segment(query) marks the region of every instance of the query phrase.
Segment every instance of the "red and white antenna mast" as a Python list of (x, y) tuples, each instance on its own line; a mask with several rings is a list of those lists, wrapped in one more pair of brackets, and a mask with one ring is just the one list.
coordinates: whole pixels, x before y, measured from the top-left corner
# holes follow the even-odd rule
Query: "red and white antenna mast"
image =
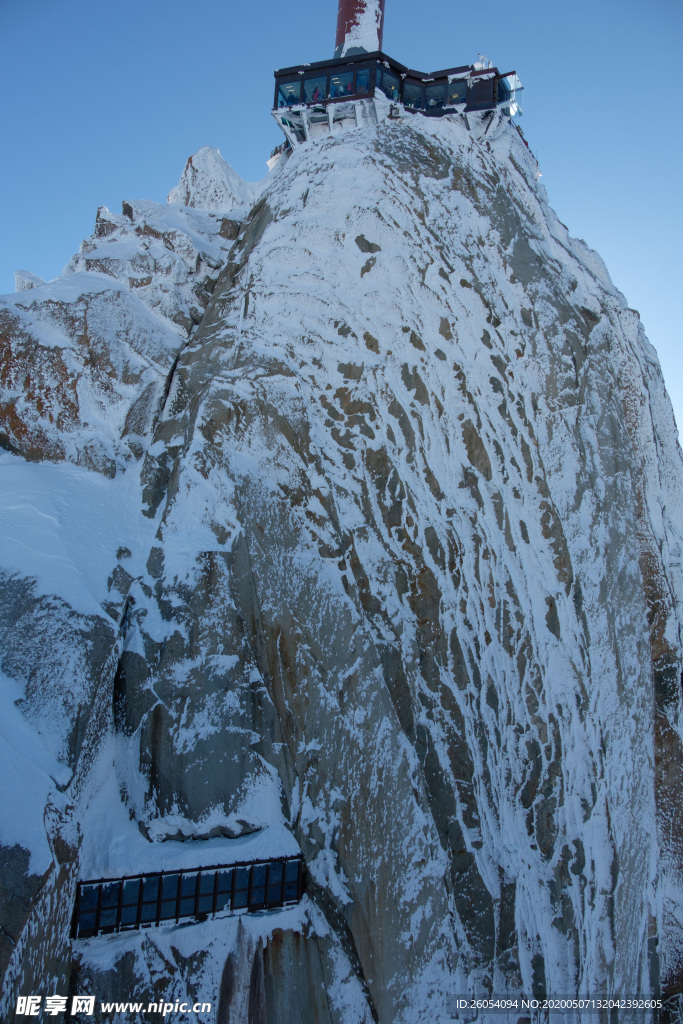
[(382, 50), (384, 12), (385, 0), (338, 0), (339, 4), (335, 49), (334, 56), (339, 57), (361, 53)]

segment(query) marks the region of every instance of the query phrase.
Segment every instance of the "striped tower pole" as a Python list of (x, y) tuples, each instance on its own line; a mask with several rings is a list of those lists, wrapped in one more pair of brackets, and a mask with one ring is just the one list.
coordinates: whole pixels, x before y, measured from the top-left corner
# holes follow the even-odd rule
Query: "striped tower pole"
[(385, 0), (339, 0), (336, 40), (334, 56), (338, 57), (371, 51), (382, 50), (384, 12)]

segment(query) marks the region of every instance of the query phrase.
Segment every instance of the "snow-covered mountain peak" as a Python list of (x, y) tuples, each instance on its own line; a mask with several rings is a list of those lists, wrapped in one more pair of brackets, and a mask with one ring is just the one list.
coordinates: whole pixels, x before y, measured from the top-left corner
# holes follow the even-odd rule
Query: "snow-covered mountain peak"
[(15, 291), (18, 292), (28, 291), (46, 284), (43, 279), (29, 271), (20, 269), (14, 271), (15, 283)]
[[(0, 578), (0, 748), (15, 797), (0, 813), (3, 883), (21, 898), (0, 913), (0, 966), (7, 978), (0, 1015), (27, 991), (85, 991), (120, 999), (124, 987), (146, 1001), (193, 992), (218, 1004), (216, 1020), (318, 1021), (322, 1024), (419, 1024), (450, 1019), (449, 993), (624, 996), (682, 990), (683, 836), (680, 831), (683, 465), (657, 359), (597, 255), (571, 236), (549, 206), (529, 149), (504, 114), (388, 120), (300, 145), (260, 187), (248, 185), (208, 146), (192, 157), (168, 204), (125, 202), (120, 215), (99, 209), (95, 230), (61, 278), (0, 301), (0, 535), (5, 539)], [(86, 938), (68, 939), (77, 879), (111, 878), (300, 852), (306, 861), (306, 898), (290, 909)]]
[(253, 190), (222, 157), (218, 149), (205, 145), (188, 159), (179, 184), (168, 193), (168, 202), (225, 214), (238, 207), (251, 205), (253, 201)]

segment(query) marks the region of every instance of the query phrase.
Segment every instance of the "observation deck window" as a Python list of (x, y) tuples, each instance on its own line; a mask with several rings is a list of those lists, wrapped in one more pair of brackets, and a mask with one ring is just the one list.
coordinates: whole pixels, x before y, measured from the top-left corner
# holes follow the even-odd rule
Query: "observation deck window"
[(251, 905), (255, 907), (264, 905), (266, 894), (266, 883), (267, 865), (258, 865), (253, 868), (252, 874)]
[(186, 919), (204, 920), (208, 915), (221, 911), (273, 909), (299, 902), (303, 894), (303, 863), (300, 856), (226, 867), (212, 867), (199, 870), (167, 872), (148, 876), (78, 883), (73, 929), (73, 937), (86, 938), (99, 934), (122, 931)]
[(175, 918), (177, 911), (177, 902), (179, 875), (175, 874), (162, 877), (162, 886), (160, 919), (167, 920)]
[(199, 892), (197, 904), (197, 913), (201, 915), (211, 913), (213, 909), (214, 896), (214, 892), (216, 881), (215, 873), (200, 874), (199, 885)]
[(285, 874), (284, 897), (285, 902), (289, 902), (295, 900), (300, 887), (300, 879), (301, 869), (297, 861), (292, 860), (285, 863)]
[(381, 77), (379, 83), (379, 87), (390, 100), (398, 101), (399, 97), (400, 83), (400, 79), (398, 75), (386, 68), (382, 67), (377, 69)]
[(236, 871), (234, 897), (233, 906), (236, 908), (246, 907), (248, 903), (250, 872), (248, 868), (240, 868)]
[(361, 69), (356, 72), (356, 86), (355, 91), (357, 95), (366, 95), (369, 93), (370, 85), (370, 71), (367, 67), (366, 69)]
[(217, 872), (217, 879), (216, 910), (219, 911), (230, 905), (232, 895), (233, 873), (231, 870)]
[(353, 71), (330, 75), (330, 98), (339, 98), (353, 95)]
[(297, 79), (278, 83), (277, 107), (288, 107), (299, 103), (301, 98), (301, 78)]
[(432, 84), (425, 87), (425, 104), (427, 111), (433, 111), (443, 109), (445, 103), (446, 93), (446, 88), (445, 84)]
[(181, 916), (189, 916), (194, 914), (195, 910), (197, 875), (182, 876), (181, 885), (180, 912)]
[(304, 102), (308, 104), (322, 102), (328, 97), (327, 84), (327, 75), (314, 77), (305, 78), (303, 84), (304, 98)]
[[(134, 905), (126, 906), (122, 907), (120, 923), (121, 928), (134, 927), (137, 917), (138, 907), (136, 902)], [(94, 921), (91, 926), (85, 925), (86, 932), (90, 927), (94, 928)]]
[(270, 864), (268, 879), (268, 891), (267, 896), (268, 902), (278, 901), (281, 897), (283, 882), (284, 866), (282, 862), (275, 862)]
[(506, 75), (500, 76), (497, 80), (497, 101), (499, 106), (510, 116), (521, 116), (523, 111), (523, 88), (520, 80), (516, 73), (513, 72)]
[(423, 89), (421, 85), (416, 82), (407, 80), (404, 82), (403, 95), (403, 102), (405, 107), (417, 110), (422, 109), (424, 104), (423, 95)]
[(448, 83), (448, 91), (447, 106), (450, 107), (466, 102), (467, 98), (467, 81), (462, 79), (452, 81)]
[[(141, 885), (141, 879), (124, 880), (122, 891), (122, 905), (120, 921), (120, 927), (125, 928), (130, 927), (134, 927), (138, 916), (138, 908)], [(79, 932), (81, 927), (79, 923)]]
[(119, 898), (119, 883), (115, 882), (102, 886), (100, 905), (100, 927), (103, 929), (111, 929), (116, 927), (117, 919), (117, 913)]

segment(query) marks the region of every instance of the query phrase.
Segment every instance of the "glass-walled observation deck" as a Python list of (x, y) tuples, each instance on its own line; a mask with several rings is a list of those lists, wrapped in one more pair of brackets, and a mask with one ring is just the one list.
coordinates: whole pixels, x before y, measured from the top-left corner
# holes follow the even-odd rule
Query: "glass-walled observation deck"
[(345, 101), (366, 99), (381, 94), (393, 103), (400, 104), (407, 110), (431, 116), (442, 116), (448, 113), (478, 111), (500, 108), (510, 116), (522, 116), (522, 84), (515, 72), (500, 74), (496, 68), (477, 69), (473, 66), (462, 66), (426, 74), (409, 69), (379, 52), (375, 52), (279, 70), (275, 72), (274, 112), (305, 106), (325, 106)]

